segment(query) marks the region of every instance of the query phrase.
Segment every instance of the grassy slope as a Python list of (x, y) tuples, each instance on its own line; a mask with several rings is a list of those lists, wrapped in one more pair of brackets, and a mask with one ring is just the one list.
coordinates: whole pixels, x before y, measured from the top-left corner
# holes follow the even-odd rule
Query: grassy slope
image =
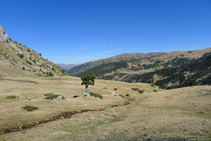
[[(0, 76), (32, 76), (36, 75), (45, 76), (46, 74), (46, 72), (50, 72), (57, 76), (58, 75), (69, 75), (66, 71), (59, 67), (55, 64), (42, 57), (41, 57), (39, 53), (20, 44), (11, 40), (10, 43), (18, 47), (15, 49), (10, 46), (7, 44), (0, 42)], [(17, 51), (23, 52), (20, 54), (23, 54), (23, 58), (19, 57)], [(32, 64), (31, 65), (28, 63), (26, 62), (30, 62)], [(24, 70), (23, 71), (23, 66), (26, 69)]]
[[(63, 111), (67, 111), (87, 109), (95, 109), (104, 107), (108, 107), (114, 104), (119, 104), (126, 100), (118, 96), (114, 96), (111, 92), (118, 94), (126, 95), (128, 92), (134, 100), (130, 105), (111, 108), (107, 108), (105, 111), (89, 112), (75, 115), (69, 119), (59, 120), (38, 126), (38, 127), (18, 132), (0, 135), (0, 140), (35, 140), (39, 141), (50, 140), (124, 140), (128, 139), (139, 140), (153, 138), (169, 138), (175, 137), (180, 138), (184, 138), (192, 140), (196, 139), (201, 140), (210, 140), (211, 134), (211, 111), (210, 100), (211, 96), (210, 92), (211, 86), (199, 86), (183, 88), (178, 89), (161, 91), (154, 93), (153, 92), (154, 87), (152, 87), (148, 84), (135, 84), (113, 81), (97, 80), (95, 86), (90, 86), (89, 90), (103, 95), (105, 100), (101, 101), (91, 97), (81, 97), (85, 90), (84, 86), (80, 86), (80, 79), (73, 77), (32, 78), (23, 77), (21, 78), (8, 78), (6, 79), (19, 80), (26, 80), (38, 82), (38, 84), (7, 80), (0, 80), (1, 86), (3, 86), (0, 90), (0, 103), (0, 125), (1, 129), (10, 126), (10, 127), (45, 119), (58, 114)], [(48, 101), (44, 99), (44, 94), (50, 92), (64, 95), (67, 100), (61, 101)], [(39, 107), (39, 110), (32, 112), (27, 112), (20, 108), (28, 104)], [(131, 90), (132, 87), (136, 87), (140, 89), (145, 89), (145, 94), (140, 94)], [(20, 98), (13, 100), (5, 100), (5, 97), (10, 95), (16, 95)], [(79, 97), (75, 99), (71, 97), (75, 95), (79, 95)], [(117, 87), (117, 91), (112, 90)], [(107, 89), (102, 88), (107, 87)]]

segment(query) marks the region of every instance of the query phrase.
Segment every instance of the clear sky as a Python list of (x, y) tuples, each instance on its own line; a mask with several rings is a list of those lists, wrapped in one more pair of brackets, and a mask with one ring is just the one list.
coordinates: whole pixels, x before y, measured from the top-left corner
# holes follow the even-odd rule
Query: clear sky
[(211, 46), (211, 0), (0, 0), (0, 23), (10, 38), (30, 48), (39, 52), (44, 57), (55, 63), (72, 63), (76, 64), (109, 57), (123, 53), (130, 53), (167, 52), (177, 50), (188, 50), (203, 49)]

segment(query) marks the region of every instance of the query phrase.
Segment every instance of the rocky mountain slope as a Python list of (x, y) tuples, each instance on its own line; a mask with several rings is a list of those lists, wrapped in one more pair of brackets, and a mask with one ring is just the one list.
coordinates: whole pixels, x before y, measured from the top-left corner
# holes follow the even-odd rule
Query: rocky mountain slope
[(146, 53), (148, 54), (142, 53), (125, 53), (115, 56), (107, 58), (94, 61), (92, 61), (79, 65), (78, 65), (74, 67), (68, 71), (71, 75), (75, 75), (79, 73), (81, 73), (92, 68), (100, 65), (109, 63), (118, 62), (133, 60), (145, 58), (150, 57), (163, 55), (168, 53), (161, 52), (157, 52), (155, 53)]
[(135, 60), (103, 64), (76, 75), (77, 76), (82, 76), (90, 71), (94, 73), (98, 78), (102, 78), (108, 80), (117, 80), (132, 83), (140, 82), (145, 83), (150, 83), (158, 85), (163, 88), (167, 88), (167, 89), (187, 86), (193, 83), (197, 85), (204, 84), (210, 84), (209, 77), (210, 79), (210, 75), (209, 71), (211, 64), (209, 64), (209, 56), (211, 53), (211, 48), (206, 48), (206, 49), (190, 51), (180, 52), (179, 51), (175, 52), (170, 52), (170, 53), (158, 56)]
[(4, 31), (1, 25), (0, 26), (0, 75), (1, 77), (6, 76), (52, 76), (69, 75), (68, 72), (55, 64), (42, 57), (41, 53), (39, 53), (9, 38), (8, 37), (8, 36)]

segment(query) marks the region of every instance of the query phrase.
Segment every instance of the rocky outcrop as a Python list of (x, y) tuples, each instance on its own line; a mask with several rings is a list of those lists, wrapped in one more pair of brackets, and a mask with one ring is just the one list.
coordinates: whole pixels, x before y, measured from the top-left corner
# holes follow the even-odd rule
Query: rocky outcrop
[(8, 40), (8, 35), (6, 34), (5, 33), (3, 28), (0, 24), (0, 42), (7, 42)]

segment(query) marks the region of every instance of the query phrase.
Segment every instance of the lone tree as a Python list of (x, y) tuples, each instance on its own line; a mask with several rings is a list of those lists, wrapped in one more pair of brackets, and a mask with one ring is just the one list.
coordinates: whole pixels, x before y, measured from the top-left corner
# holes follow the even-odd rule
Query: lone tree
[(84, 81), (80, 84), (82, 85), (85, 84), (86, 92), (87, 94), (88, 92), (88, 85), (94, 85), (94, 79), (96, 78), (94, 74), (91, 72), (90, 72), (87, 74), (80, 78), (82, 79), (80, 80)]

